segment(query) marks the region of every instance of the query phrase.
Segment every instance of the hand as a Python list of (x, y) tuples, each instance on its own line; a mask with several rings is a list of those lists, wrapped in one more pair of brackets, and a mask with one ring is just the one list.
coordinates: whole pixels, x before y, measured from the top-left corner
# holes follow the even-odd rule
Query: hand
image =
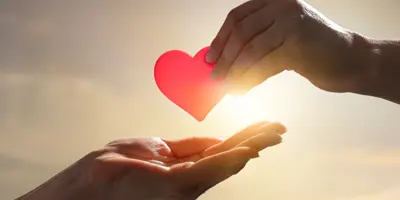
[(309, 80), (316, 86), (327, 91), (338, 92), (355, 92), (360, 89), (360, 85), (366, 73), (365, 65), (356, 64), (356, 59), (361, 59), (362, 50), (370, 47), (365, 46), (357, 51), (353, 49), (358, 40), (364, 40), (361, 36), (346, 30), (328, 19), (302, 0), (251, 0), (232, 10), (228, 15), (221, 29), (212, 43), (207, 58), (208, 62), (217, 62), (212, 75), (217, 78), (225, 78), (234, 91), (246, 91), (259, 84), (265, 80), (287, 69), (295, 71)]
[(207, 190), (215, 185), (240, 171), (250, 159), (258, 157), (258, 152), (267, 147), (275, 145), (281, 142), (281, 136), (285, 131), (285, 127), (276, 123), (262, 122), (251, 126), (224, 141), (214, 138), (192, 138), (175, 141), (169, 141), (158, 138), (141, 138), (122, 140), (110, 143), (103, 149), (91, 153), (43, 185), (19, 199), (36, 200), (71, 200), (152, 200), (161, 199), (165, 200), (190, 199), (195, 199)]

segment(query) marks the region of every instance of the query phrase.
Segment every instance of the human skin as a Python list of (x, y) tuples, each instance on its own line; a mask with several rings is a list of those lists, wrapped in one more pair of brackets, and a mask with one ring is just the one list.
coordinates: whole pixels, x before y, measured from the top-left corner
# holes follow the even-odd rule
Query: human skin
[(286, 132), (285, 127), (278, 123), (259, 122), (243, 130), (226, 140), (214, 138), (190, 138), (172, 141), (155, 138), (139, 138), (120, 140), (110, 143), (103, 148), (92, 152), (36, 189), (17, 199), (18, 200), (141, 200), (191, 200), (195, 199), (212, 187), (242, 170), (248, 161), (259, 156), (258, 152), (270, 146), (276, 145), (281, 142), (281, 134)]
[(369, 38), (360, 34), (342, 27), (326, 17), (302, 0), (251, 0), (237, 7), (230, 12), (220, 30), (211, 45), (207, 58), (208, 62), (216, 63), (212, 76), (216, 78), (224, 78), (231, 92), (243, 93), (258, 85), (267, 79), (286, 70), (293, 70), (307, 79), (318, 88), (332, 92), (347, 92), (378, 97), (400, 104), (400, 41), (380, 40)]

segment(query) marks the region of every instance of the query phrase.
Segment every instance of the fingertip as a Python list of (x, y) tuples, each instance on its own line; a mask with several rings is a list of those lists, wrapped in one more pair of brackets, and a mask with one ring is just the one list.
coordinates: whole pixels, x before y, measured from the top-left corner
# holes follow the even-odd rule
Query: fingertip
[(279, 144), (282, 142), (282, 138), (281, 135), (276, 134), (268, 132), (264, 132), (245, 141), (239, 144), (238, 147), (248, 147), (253, 149), (258, 152), (268, 147), (274, 146)]
[(277, 131), (277, 132), (281, 134), (281, 135), (286, 133), (287, 131), (287, 127), (282, 123), (277, 123), (277, 128), (278, 126)]
[(263, 129), (269, 132), (274, 133), (280, 135), (282, 135), (286, 133), (287, 131), (287, 129), (285, 125), (279, 122), (274, 122), (272, 123), (271, 123), (265, 126)]
[(211, 48), (210, 48), (206, 55), (206, 58), (205, 59), (207, 63), (211, 64), (215, 64), (217, 59), (217, 57), (215, 51)]
[(218, 42), (216, 37), (209, 47), (205, 57), (206, 61), (207, 62), (211, 64), (216, 64), (216, 63), (218, 60), (221, 53), (220, 45), (217, 44)]

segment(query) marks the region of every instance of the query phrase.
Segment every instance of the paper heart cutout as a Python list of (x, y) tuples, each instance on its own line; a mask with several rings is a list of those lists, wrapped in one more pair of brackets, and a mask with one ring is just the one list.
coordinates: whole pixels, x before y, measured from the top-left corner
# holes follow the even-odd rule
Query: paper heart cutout
[(160, 56), (155, 65), (154, 73), (156, 84), (160, 90), (166, 97), (199, 121), (203, 121), (208, 114), (222, 98), (225, 94), (222, 90), (222, 81), (213, 79), (210, 76), (214, 65), (206, 62), (205, 57), (210, 47), (205, 47), (196, 54), (193, 58), (188, 54), (182, 51), (176, 50), (169, 51)]

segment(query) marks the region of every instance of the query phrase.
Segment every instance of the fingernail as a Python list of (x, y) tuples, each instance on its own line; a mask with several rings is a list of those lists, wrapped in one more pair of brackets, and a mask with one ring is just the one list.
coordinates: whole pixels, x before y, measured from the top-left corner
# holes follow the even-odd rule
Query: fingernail
[(210, 64), (214, 64), (216, 62), (216, 58), (214, 50), (210, 48), (211, 49), (207, 52), (206, 57), (206, 62), (208, 62)]

